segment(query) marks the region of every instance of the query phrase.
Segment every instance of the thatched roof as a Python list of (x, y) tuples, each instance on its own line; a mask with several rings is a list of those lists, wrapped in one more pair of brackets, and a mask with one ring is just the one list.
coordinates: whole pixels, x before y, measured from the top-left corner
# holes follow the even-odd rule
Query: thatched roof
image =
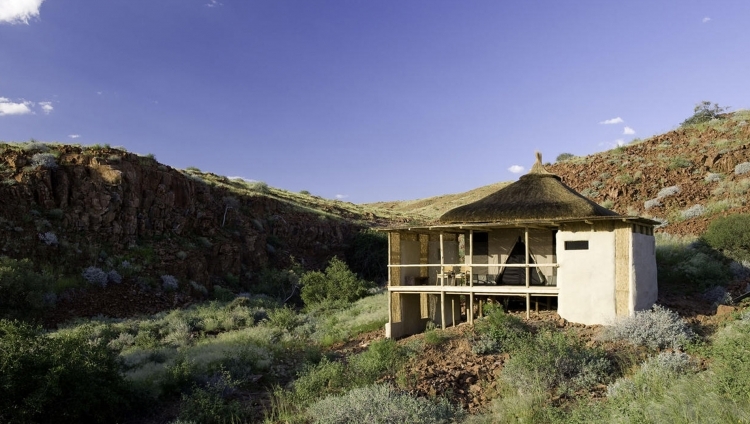
[(440, 219), (440, 223), (472, 223), (517, 220), (549, 220), (609, 216), (620, 216), (615, 212), (601, 206), (584, 197), (562, 182), (558, 176), (548, 172), (542, 164), (541, 154), (537, 152), (537, 160), (528, 174), (521, 177), (515, 182), (478, 201), (452, 209), (444, 214)]

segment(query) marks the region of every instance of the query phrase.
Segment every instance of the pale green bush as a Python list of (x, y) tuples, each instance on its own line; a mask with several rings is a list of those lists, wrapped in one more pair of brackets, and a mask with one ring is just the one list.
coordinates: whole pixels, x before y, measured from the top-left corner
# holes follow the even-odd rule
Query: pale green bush
[(660, 305), (654, 305), (651, 310), (637, 311), (631, 316), (617, 321), (612, 325), (605, 328), (602, 338), (613, 340), (624, 340), (634, 345), (640, 345), (655, 349), (667, 348), (680, 349), (694, 337), (694, 333), (682, 320), (677, 313)]
[(359, 424), (366, 423), (381, 424), (392, 423), (429, 424), (450, 423), (460, 421), (464, 414), (461, 409), (453, 406), (444, 399), (433, 401), (427, 399), (414, 397), (406, 393), (401, 392), (388, 385), (381, 384), (354, 389), (345, 394), (336, 396), (329, 396), (309, 406), (308, 413), (316, 424)]

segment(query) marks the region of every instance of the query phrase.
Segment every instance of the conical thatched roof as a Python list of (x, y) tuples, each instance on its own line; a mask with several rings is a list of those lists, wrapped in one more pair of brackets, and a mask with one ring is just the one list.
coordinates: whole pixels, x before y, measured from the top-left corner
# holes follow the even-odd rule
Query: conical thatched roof
[(516, 220), (550, 220), (620, 215), (595, 203), (581, 195), (562, 182), (558, 176), (548, 172), (542, 164), (541, 154), (537, 152), (537, 160), (528, 174), (521, 176), (519, 180), (476, 202), (455, 208), (445, 213), (440, 219), (440, 223), (453, 223), (490, 222)]

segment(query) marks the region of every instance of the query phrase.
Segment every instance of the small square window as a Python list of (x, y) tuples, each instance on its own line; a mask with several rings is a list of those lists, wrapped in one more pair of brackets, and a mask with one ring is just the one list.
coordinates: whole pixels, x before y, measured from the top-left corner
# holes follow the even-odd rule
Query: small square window
[(581, 240), (579, 241), (565, 241), (565, 250), (588, 250), (589, 248), (589, 244), (588, 240)]

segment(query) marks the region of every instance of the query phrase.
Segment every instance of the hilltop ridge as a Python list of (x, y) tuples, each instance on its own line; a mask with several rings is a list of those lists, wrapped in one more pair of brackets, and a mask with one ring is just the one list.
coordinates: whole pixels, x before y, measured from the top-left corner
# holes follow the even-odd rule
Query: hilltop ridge
[[(698, 235), (703, 233), (713, 218), (728, 214), (750, 212), (750, 207), (745, 199), (750, 187), (750, 111), (743, 110), (724, 114), (707, 122), (684, 125), (668, 132), (604, 151), (585, 156), (578, 156), (545, 165), (547, 170), (560, 176), (563, 181), (581, 194), (606, 207), (624, 215), (636, 215), (652, 218), (663, 223), (658, 231), (681, 235)], [(426, 222), (433, 221), (452, 208), (478, 200), (511, 183), (498, 182), (462, 193), (451, 194), (410, 201), (379, 202), (365, 205), (396, 212), (415, 214)]]

